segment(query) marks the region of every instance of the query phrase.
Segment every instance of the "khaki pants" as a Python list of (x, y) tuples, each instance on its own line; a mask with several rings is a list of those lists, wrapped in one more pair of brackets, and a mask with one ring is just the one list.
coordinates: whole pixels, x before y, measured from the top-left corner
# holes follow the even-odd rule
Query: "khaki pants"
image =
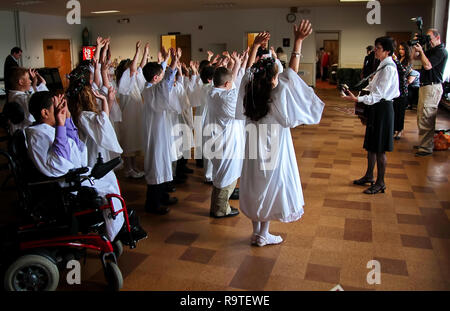
[(419, 133), (419, 151), (429, 152), (433, 152), (434, 145), (433, 140), (435, 128), (435, 124), (438, 107), (443, 91), (441, 84), (434, 84), (420, 87), (419, 91), (419, 95), (417, 111), (417, 122)]
[(213, 185), (213, 190), (211, 196), (211, 200), (210, 213), (216, 216), (225, 216), (231, 212), (231, 208), (229, 203), (229, 199), (233, 192), (237, 183), (236, 179), (232, 184), (226, 187), (222, 188), (217, 188)]

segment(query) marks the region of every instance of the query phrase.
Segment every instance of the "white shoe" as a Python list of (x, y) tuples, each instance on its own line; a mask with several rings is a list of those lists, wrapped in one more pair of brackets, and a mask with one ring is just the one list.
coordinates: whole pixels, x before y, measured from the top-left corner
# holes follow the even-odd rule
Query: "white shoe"
[(279, 236), (272, 235), (269, 233), (265, 236), (257, 235), (257, 237), (256, 244), (260, 247), (264, 246), (269, 245), (279, 244), (283, 242), (283, 239)]
[(130, 178), (138, 179), (143, 177), (145, 176), (145, 172), (136, 172), (136, 171), (132, 169), (133, 170), (130, 170), (126, 172), (125, 173), (125, 177)]

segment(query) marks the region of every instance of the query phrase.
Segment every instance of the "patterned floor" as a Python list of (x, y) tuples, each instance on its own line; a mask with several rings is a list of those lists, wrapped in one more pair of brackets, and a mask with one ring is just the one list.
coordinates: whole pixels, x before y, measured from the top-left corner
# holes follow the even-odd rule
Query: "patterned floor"
[[(202, 172), (197, 167), (186, 184), (177, 186), (176, 195), (180, 201), (167, 216), (146, 215), (143, 209), (146, 187), (144, 180), (134, 181), (126, 179), (118, 172), (123, 193), (129, 205), (140, 213), (142, 223), (149, 233), (149, 238), (140, 242), (135, 250), (126, 250), (118, 262), (125, 280), (123, 290), (329, 290), (338, 284), (345, 290), (450, 290), (450, 236), (449, 151), (437, 152), (431, 157), (415, 158), (413, 149), (417, 136), (415, 110), (406, 112), (405, 133), (401, 140), (395, 142), (395, 151), (388, 154), (388, 165), (386, 177), (387, 190), (385, 194), (369, 195), (361, 193), (365, 188), (352, 185), (352, 180), (361, 177), (366, 167), (366, 154), (362, 147), (364, 128), (356, 117), (347, 113), (351, 105), (340, 100), (335, 90), (318, 90), (319, 95), (327, 105), (320, 125), (295, 128), (292, 131), (306, 205), (304, 216), (300, 221), (288, 224), (271, 223), (273, 233), (281, 234), (285, 241), (281, 245), (258, 248), (250, 246), (251, 222), (243, 215), (226, 219), (208, 218), (211, 188), (203, 183)], [(99, 260), (91, 255), (82, 269), (82, 284), (78, 286), (65, 285), (62, 277), (60, 290), (104, 290), (106, 285)], [(368, 285), (367, 276), (371, 270), (366, 266), (370, 260), (377, 260), (381, 265), (381, 284)], [(448, 112), (440, 111), (437, 128), (450, 128), (450, 119)], [(239, 207), (239, 201), (232, 201), (232, 206)], [(195, 168), (191, 159), (188, 166)]]

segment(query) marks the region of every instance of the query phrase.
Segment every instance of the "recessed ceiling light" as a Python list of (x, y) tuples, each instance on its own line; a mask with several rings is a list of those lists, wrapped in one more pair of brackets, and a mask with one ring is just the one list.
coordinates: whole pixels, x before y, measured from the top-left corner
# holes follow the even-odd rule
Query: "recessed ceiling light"
[(210, 8), (231, 8), (235, 6), (237, 4), (233, 2), (218, 2), (216, 3), (205, 3), (204, 2), (203, 7)]
[(29, 1), (20, 1), (16, 2), (15, 1), (16, 5), (25, 6), (29, 5), (40, 4), (44, 2), (44, 1), (35, 0), (31, 0)]
[(121, 11), (115, 10), (106, 10), (104, 11), (94, 11), (90, 13), (95, 14), (107, 14), (114, 13), (118, 13)]

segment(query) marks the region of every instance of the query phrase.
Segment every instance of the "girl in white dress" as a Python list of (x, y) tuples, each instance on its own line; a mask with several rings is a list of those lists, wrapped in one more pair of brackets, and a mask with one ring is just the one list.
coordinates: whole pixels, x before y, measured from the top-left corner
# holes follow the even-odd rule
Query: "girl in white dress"
[(144, 89), (146, 81), (142, 73), (142, 68), (146, 65), (149, 52), (149, 44), (147, 43), (145, 47), (143, 56), (140, 64), (138, 67), (138, 59), (141, 45), (140, 40), (136, 45), (136, 51), (133, 60), (125, 60), (120, 63), (116, 71), (116, 80), (118, 83), (118, 90), (120, 106), (122, 113), (122, 121), (119, 127), (120, 137), (120, 141), (124, 151), (124, 155), (125, 176), (133, 178), (141, 178), (146, 174), (137, 168), (136, 157), (143, 149), (143, 103), (141, 94)]
[[(240, 183), (240, 210), (253, 221), (253, 234), (251, 240), (252, 245), (264, 246), (270, 244), (277, 244), (282, 242), (282, 237), (269, 234), (270, 221), (292, 222), (298, 220), (302, 216), (304, 203), (298, 168), (293, 144), (290, 129), (302, 124), (316, 124), (320, 122), (324, 104), (304, 82), (297, 74), (299, 63), (302, 41), (313, 32), (309, 21), (302, 21), (298, 27), (294, 25), (295, 44), (288, 69), (279, 75), (277, 63), (271, 58), (262, 59), (255, 63), (258, 48), (266, 43), (271, 36), (267, 33), (261, 33), (256, 37), (250, 53), (247, 72), (242, 80), (238, 104), (236, 108), (236, 118), (246, 119), (247, 134), (246, 143), (246, 155), (244, 160)], [(256, 129), (257, 137), (250, 137), (252, 133), (249, 128)]]
[[(111, 86), (108, 91), (107, 97), (92, 89), (90, 77), (91, 73), (88, 66), (78, 66), (70, 75), (70, 83), (67, 93), (69, 109), (75, 124), (80, 131), (80, 137), (86, 145), (88, 153), (88, 164), (91, 168), (97, 161), (98, 155), (100, 152), (105, 162), (111, 159), (111, 153), (120, 154), (123, 152), (121, 147), (118, 141), (112, 124), (109, 118), (110, 108), (114, 102), (115, 92)], [(101, 109), (97, 104), (97, 99), (101, 100)]]

